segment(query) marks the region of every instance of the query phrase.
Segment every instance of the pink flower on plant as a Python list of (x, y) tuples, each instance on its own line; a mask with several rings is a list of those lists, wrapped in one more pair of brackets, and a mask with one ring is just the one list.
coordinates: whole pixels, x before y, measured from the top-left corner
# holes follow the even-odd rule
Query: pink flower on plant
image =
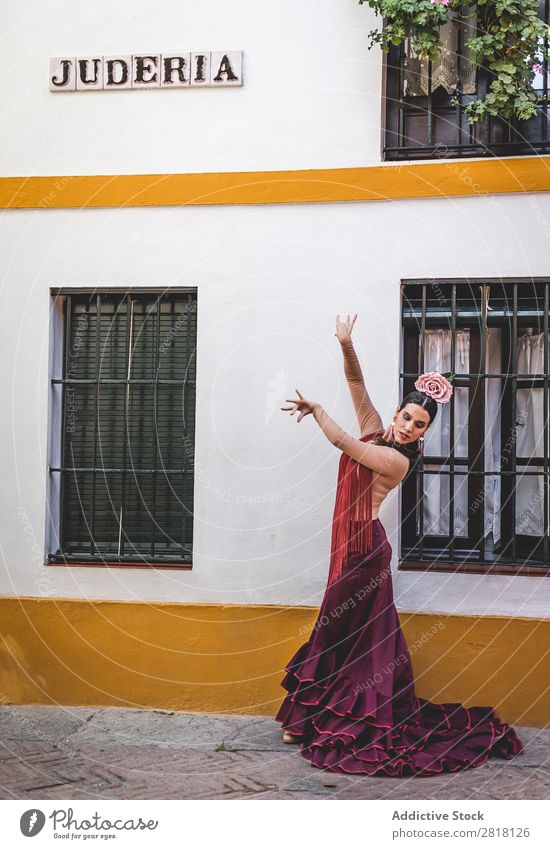
[(453, 391), (453, 387), (449, 380), (438, 372), (432, 371), (419, 376), (414, 385), (416, 389), (431, 397), (438, 402), (443, 404), (449, 401)]
[(535, 71), (535, 73), (544, 74), (544, 67), (539, 63), (534, 63), (532, 67), (533, 71)]
[(433, 4), (449, 6), (449, 0), (431, 0), (429, 1)]

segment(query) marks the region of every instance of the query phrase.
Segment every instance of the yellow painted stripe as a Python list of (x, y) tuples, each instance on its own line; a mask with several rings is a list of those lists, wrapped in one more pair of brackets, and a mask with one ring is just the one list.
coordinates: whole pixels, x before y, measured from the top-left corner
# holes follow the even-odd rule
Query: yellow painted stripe
[[(285, 693), (280, 686), (283, 669), (299, 646), (309, 638), (318, 611), (313, 607), (295, 607), (122, 602), (0, 597), (0, 703), (143, 707), (195, 711), (274, 715)], [(400, 613), (400, 618), (414, 667), (417, 695), (435, 702), (459, 702), (467, 705), (494, 706), (502, 720), (545, 728), (550, 714), (550, 693), (547, 686), (548, 647), (550, 643), (550, 621), (523, 618), (450, 616)]]
[(30, 177), (0, 177), (0, 208), (57, 208), (253, 204), (303, 203), (378, 200), (409, 198), (550, 191), (550, 157), (509, 158), (461, 161), (457, 160), (418, 164), (410, 163), (354, 168), (277, 171), (139, 175)]

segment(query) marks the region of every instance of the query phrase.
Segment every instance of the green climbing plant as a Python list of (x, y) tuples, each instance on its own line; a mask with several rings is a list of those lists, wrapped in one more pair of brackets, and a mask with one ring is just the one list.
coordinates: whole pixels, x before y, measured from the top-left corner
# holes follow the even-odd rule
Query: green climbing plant
[(383, 28), (369, 31), (369, 50), (377, 43), (386, 54), (391, 45), (400, 45), (410, 37), (412, 50), (423, 59), (435, 59), (441, 46), (439, 28), (452, 17), (456, 22), (479, 16), (479, 34), (464, 41), (470, 52), (470, 60), (478, 65), (485, 65), (491, 74), (491, 81), (486, 94), (463, 106), (471, 125), (487, 115), (526, 120), (536, 115), (538, 99), (532, 87), (535, 73), (544, 71), (542, 63), (548, 54), (544, 42), (548, 37), (549, 26), (538, 16), (539, 0), (478, 0), (477, 4), (469, 4), (453, 0), (359, 0), (360, 4), (366, 3), (383, 18)]

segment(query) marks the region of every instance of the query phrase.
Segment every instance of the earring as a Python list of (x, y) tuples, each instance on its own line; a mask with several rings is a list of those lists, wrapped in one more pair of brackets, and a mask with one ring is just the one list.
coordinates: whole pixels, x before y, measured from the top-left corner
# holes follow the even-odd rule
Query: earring
[(392, 441), (395, 442), (394, 429), (394, 423), (392, 420), (391, 427), (391, 433)]
[(422, 456), (424, 452), (424, 436), (420, 436), (419, 439), (419, 451)]

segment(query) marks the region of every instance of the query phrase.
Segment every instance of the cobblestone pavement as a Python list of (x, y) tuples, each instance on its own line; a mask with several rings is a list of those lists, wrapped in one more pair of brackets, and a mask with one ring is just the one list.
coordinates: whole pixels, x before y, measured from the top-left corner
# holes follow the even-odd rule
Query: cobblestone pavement
[(270, 717), (224, 715), (116, 708), (36, 707), (0, 706), (0, 799), (443, 799), (550, 799), (550, 730), (515, 726), (526, 752), (509, 761), (491, 759), (486, 765), (439, 777), (395, 779), (345, 776), (318, 770), (300, 755), (296, 746), (282, 743), (279, 725)]

